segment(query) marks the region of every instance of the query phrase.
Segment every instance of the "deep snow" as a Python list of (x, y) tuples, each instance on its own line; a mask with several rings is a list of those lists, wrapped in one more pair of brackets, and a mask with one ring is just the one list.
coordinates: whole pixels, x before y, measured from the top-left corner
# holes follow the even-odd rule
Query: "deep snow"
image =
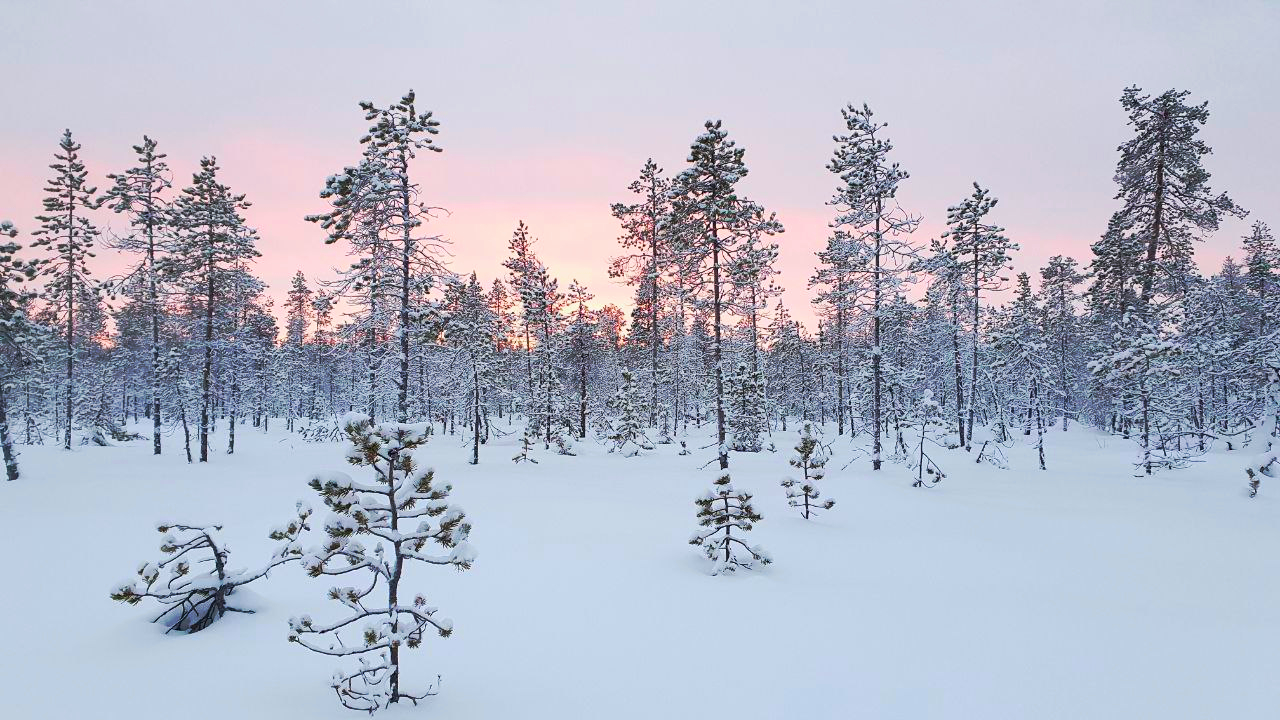
[[(1275, 718), (1280, 706), (1280, 486), (1265, 479), (1258, 499), (1246, 498), (1242, 453), (1215, 452), (1188, 470), (1135, 479), (1128, 441), (1075, 429), (1049, 434), (1048, 472), (1036, 471), (1030, 447), (1010, 450), (1010, 470), (975, 465), (962, 450), (935, 453), (949, 477), (936, 489), (914, 489), (901, 465), (870, 473), (839, 437), (821, 489), (838, 504), (812, 521), (801, 520), (780, 486), (797, 433), (774, 433), (779, 452), (732, 456), (733, 484), (751, 491), (764, 518), (752, 535), (776, 560), (761, 571), (712, 578), (700, 549), (688, 545), (698, 496), (715, 478), (711, 449), (680, 457), (672, 445), (635, 459), (611, 455), (591, 440), (578, 445), (578, 458), (537, 452), (538, 464), (513, 464), (515, 434), (482, 448), (482, 465), (468, 466), (465, 437), (436, 436), (424, 452), (469, 515), (479, 559), (470, 572), (415, 565), (406, 582), (456, 623), (451, 639), (430, 638), (405, 658), (406, 684), (420, 687), (443, 675), (442, 693), (418, 707), (392, 708), (380, 717), (507, 718)], [(274, 546), (266, 532), (289, 518), (298, 498), (322, 507), (304, 482), (316, 470), (347, 470), (343, 447), (239, 428), (236, 455), (213, 454), (209, 465), (186, 465), (175, 435), (161, 458), (151, 457), (149, 439), (113, 448), (22, 448), (23, 479), (0, 486), (0, 524), (8, 550), (0, 562), (1, 714), (7, 718), (351, 718), (326, 685), (337, 662), (286, 642), (287, 617), (308, 612), (319, 620), (338, 616), (342, 607), (325, 598), (328, 581), (307, 579), (296, 564), (279, 568), (236, 599), (257, 614), (233, 614), (198, 635), (168, 635), (147, 620), (159, 609), (118, 605), (106, 595), (142, 561), (158, 558), (156, 519), (223, 524), (235, 567), (262, 564)]]

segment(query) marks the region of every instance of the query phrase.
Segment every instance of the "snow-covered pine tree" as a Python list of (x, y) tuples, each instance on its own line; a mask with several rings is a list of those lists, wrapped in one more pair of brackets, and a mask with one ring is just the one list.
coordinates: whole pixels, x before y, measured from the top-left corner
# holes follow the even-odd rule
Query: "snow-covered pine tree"
[(670, 265), (672, 252), (669, 235), (671, 204), (670, 195), (671, 183), (652, 159), (647, 159), (639, 176), (627, 189), (641, 198), (634, 204), (616, 203), (611, 205), (611, 213), (622, 225), (623, 233), (618, 242), (633, 253), (612, 258), (609, 271), (611, 277), (626, 279), (627, 283), (636, 287), (636, 311), (646, 320), (641, 325), (643, 338), (648, 347), (650, 396), (647, 403), (649, 411), (648, 427), (658, 425), (660, 370), (660, 355), (663, 341), (660, 326), (663, 269)]
[(608, 439), (611, 443), (610, 452), (618, 452), (627, 457), (637, 456), (643, 451), (653, 449), (653, 444), (646, 435), (643, 421), (645, 398), (642, 389), (637, 386), (633, 371), (624, 369), (621, 374), (623, 382), (615, 394), (606, 404), (612, 416), (608, 419)]
[(768, 565), (773, 559), (758, 545), (748, 545), (744, 537), (762, 518), (751, 505), (752, 493), (737, 490), (732, 486), (729, 474), (725, 472), (719, 476), (710, 490), (696, 500), (700, 528), (690, 538), (690, 544), (700, 546), (713, 564), (711, 575), (734, 571), (738, 568), (753, 569), (758, 565)]
[(1010, 404), (1022, 421), (1024, 435), (1030, 435), (1034, 428), (1040, 469), (1045, 470), (1045, 454), (1044, 443), (1046, 406), (1045, 390), (1051, 367), (1041, 325), (1041, 311), (1031, 289), (1029, 277), (1026, 272), (1018, 274), (1015, 298), (995, 326), (991, 340), (994, 359), (992, 370), (998, 375), (997, 383), (1015, 394), (1016, 399)]
[(1275, 289), (1277, 281), (1277, 271), (1280, 271), (1280, 250), (1268, 225), (1261, 221), (1255, 221), (1251, 227), (1249, 235), (1244, 236), (1244, 243), (1246, 274), (1246, 283), (1256, 302), (1257, 329), (1260, 334), (1266, 333), (1271, 326), (1277, 300)]
[(148, 320), (150, 364), (149, 375), (153, 454), (161, 455), (161, 397), (163, 393), (161, 375), (161, 340), (165, 315), (159, 261), (167, 246), (169, 215), (165, 194), (172, 186), (168, 166), (165, 162), (166, 154), (157, 152), (157, 142), (144, 135), (142, 144), (133, 146), (137, 164), (120, 173), (106, 176), (114, 183), (104, 196), (109, 208), (128, 217), (130, 233), (115, 240), (112, 245), (118, 249), (142, 255), (141, 260), (126, 276), (125, 281), (134, 276), (146, 290), (138, 299)]
[(1125, 388), (1124, 403), (1116, 409), (1122, 419), (1137, 426), (1140, 457), (1135, 466), (1142, 474), (1151, 475), (1156, 469), (1184, 467), (1188, 458), (1184, 454), (1168, 447), (1161, 435), (1165, 408), (1180, 392), (1168, 382), (1174, 374), (1173, 360), (1181, 351), (1177, 338), (1169, 334), (1168, 329), (1178, 324), (1168, 309), (1153, 319), (1137, 311), (1128, 312), (1115, 327), (1116, 342), (1110, 353), (1090, 363), (1090, 370), (1103, 382), (1115, 387)]
[(259, 254), (255, 248), (256, 234), (246, 226), (241, 211), (250, 206), (243, 194), (236, 194), (218, 179), (219, 167), (214, 157), (203, 157), (200, 162), (200, 170), (193, 175), (192, 184), (183, 190), (172, 206), (171, 221), (176, 231), (173, 253), (165, 259), (165, 267), (202, 316), (202, 363), (199, 438), (199, 461), (207, 462), (214, 407), (214, 363), (219, 341), (225, 338), (219, 333), (220, 321), (227, 319), (228, 301), (235, 300), (237, 285), (242, 279), (241, 266)]
[(330, 201), (330, 212), (306, 216), (307, 221), (318, 223), (328, 233), (325, 243), (330, 244), (344, 242), (353, 262), (328, 284), (329, 290), (351, 308), (351, 324), (349, 330), (361, 346), (361, 378), (365, 412), (371, 418), (379, 417), (380, 390), (387, 353), (384, 344), (394, 324), (392, 314), (399, 295), (394, 281), (398, 270), (394, 244), (385, 236), (392, 210), (389, 196), (393, 180), (375, 147), (367, 145), (361, 162), (328, 179), (319, 196)]
[(781, 233), (783, 228), (772, 214), (766, 215), (760, 206), (739, 195), (736, 186), (748, 171), (743, 159), (745, 151), (728, 138), (719, 121), (706, 121), (704, 132), (693, 141), (688, 159), (690, 166), (677, 177), (672, 188), (674, 224), (678, 224), (675, 242), (680, 272), (711, 312), (711, 359), (714, 384), (719, 468), (728, 469), (728, 447), (726, 439), (723, 330), (728, 298), (730, 267), (751, 244), (748, 239)]
[(1274, 478), (1280, 471), (1280, 442), (1276, 441), (1277, 421), (1280, 417), (1280, 366), (1268, 364), (1265, 369), (1267, 379), (1265, 387), (1265, 398), (1258, 424), (1252, 432), (1249, 440), (1242, 449), (1251, 454), (1249, 463), (1245, 470), (1248, 479), (1249, 497), (1254, 498), (1258, 494), (1262, 477)]
[(576, 368), (579, 418), (578, 439), (585, 439), (587, 431), (588, 393), (588, 377), (596, 349), (594, 339), (595, 324), (592, 312), (587, 309), (587, 302), (595, 297), (586, 287), (574, 279), (569, 286), (567, 300), (573, 314), (566, 330), (568, 335), (568, 345), (565, 359)]
[(309, 528), (307, 522), (312, 512), (305, 503), (297, 503), (297, 517), (270, 532), (269, 537), (280, 543), (270, 559), (261, 566), (252, 570), (230, 567), (230, 550), (220, 537), (221, 525), (193, 525), (171, 522), (160, 522), (155, 529), (163, 535), (159, 549), (167, 556), (158, 561), (142, 563), (137, 570), (138, 579), (122, 583), (110, 593), (111, 599), (133, 605), (149, 599), (161, 605), (164, 610), (152, 620), (166, 624), (169, 629), (192, 633), (205, 629), (229, 611), (247, 613), (255, 612), (231, 606), (228, 599), (237, 589), (265, 576), (275, 567), (300, 559), (303, 551), (298, 539), (301, 533)]
[(920, 220), (901, 209), (896, 200), (898, 186), (910, 175), (887, 157), (894, 146), (880, 133), (888, 124), (874, 122), (872, 110), (865, 103), (860, 109), (851, 104), (842, 110), (847, 133), (835, 136), (837, 147), (827, 169), (840, 178), (841, 183), (829, 204), (837, 208), (837, 215), (830, 225), (837, 230), (832, 241), (847, 246), (838, 254), (846, 261), (829, 268), (845, 275), (843, 282), (854, 286), (856, 295), (869, 296), (864, 305), (871, 317), (872, 401), (872, 470), (880, 470), (882, 461), (881, 435), (884, 385), (881, 336), (883, 321), (882, 305), (900, 292), (901, 284), (910, 278), (906, 273), (916, 258), (919, 249), (908, 239)]
[(959, 446), (968, 447), (972, 441), (965, 425), (966, 395), (963, 360), (964, 340), (962, 331), (968, 294), (965, 269), (960, 262), (954, 246), (948, 246), (943, 240), (935, 240), (931, 242), (930, 255), (920, 263), (920, 268), (931, 273), (933, 278), (926, 296), (928, 304), (932, 305), (936, 313), (933, 320), (947, 336), (947, 358), (943, 359), (949, 370), (950, 377), (947, 384), (953, 387), (955, 427)]
[[(331, 623), (318, 623), (308, 615), (291, 618), (289, 640), (322, 655), (359, 658), (359, 667), (334, 673), (332, 686), (345, 707), (372, 712), (407, 699), (414, 702), (435, 693), (434, 686), (422, 691), (403, 690), (401, 649), (418, 647), (429, 630), (446, 638), (452, 631), (452, 622), (439, 616), (421, 593), (408, 600), (405, 572), (415, 562), (467, 570), (477, 555), (466, 539), (471, 529), (462, 510), (448, 501), (451, 485), (437, 483), (433, 469), (421, 467), (415, 453), (428, 440), (427, 423), (413, 425), (397, 423), (374, 424), (363, 415), (349, 414), (342, 423), (350, 443), (348, 463), (373, 470), (370, 480), (357, 480), (341, 471), (317, 474), (309, 482), (333, 513), (325, 522), (326, 542), (304, 553), (303, 565), (312, 577), (359, 574), (368, 580), (330, 589), (327, 595), (352, 613)], [(427, 552), (430, 545), (440, 546), (444, 554)]]
[(789, 464), (802, 471), (803, 475), (801, 479), (785, 478), (780, 485), (785, 488), (789, 506), (801, 509), (802, 517), (807, 520), (820, 509), (825, 510), (831, 509), (836, 502), (830, 498), (822, 499), (817, 484), (825, 476), (825, 466), (828, 460), (827, 448), (823, 445), (821, 430), (806, 422), (803, 426), (797, 443), (794, 447), (796, 454), (789, 459)]
[(384, 358), (379, 343), (390, 332), (398, 342), (398, 372), (394, 380), (396, 419), (407, 423), (410, 413), (409, 393), (415, 341), (427, 337), (421, 328), (430, 310), (429, 293), (448, 273), (445, 263), (448, 241), (441, 236), (424, 233), (421, 228), (441, 211), (423, 200), (419, 183), (410, 174), (410, 163), (420, 151), (441, 152), (433, 140), (439, 125), (430, 111), (418, 112), (412, 89), (397, 102), (382, 109), (367, 101), (359, 103), (370, 126), (360, 143), (365, 146), (360, 164), (329, 178), (320, 196), (331, 201), (331, 211), (306, 217), (328, 231), (327, 243), (346, 240), (356, 260), (334, 288), (346, 295), (359, 296), (366, 347), (371, 412), (377, 409), (376, 386)]
[(732, 450), (740, 452), (760, 452), (762, 446), (761, 435), (766, 429), (766, 417), (763, 388), (763, 379), (761, 371), (752, 369), (746, 362), (739, 362), (725, 383), (725, 391), (728, 413), (728, 425), (730, 432), (730, 446)]
[(19, 234), (12, 221), (4, 220), (0, 222), (0, 443), (7, 480), (12, 481), (19, 479), (20, 473), (9, 422), (9, 391), (17, 380), (19, 369), (38, 359), (34, 351), (36, 330), (26, 317), (25, 307), (33, 296), (20, 285), (34, 278), (38, 268), (36, 263), (19, 259), (15, 256), (22, 246), (11, 240)]
[[(943, 408), (934, 398), (932, 389), (924, 389), (913, 419), (919, 431), (915, 450), (913, 464), (917, 472), (917, 477), (912, 487), (930, 488), (941, 482), (945, 475), (928, 452), (927, 444), (944, 447), (938, 436), (943, 434), (946, 423), (943, 414)], [(926, 480), (926, 474), (931, 478)]]
[(76, 416), (76, 359), (86, 338), (82, 330), (77, 335), (77, 324), (82, 313), (98, 312), (100, 286), (91, 276), (87, 263), (99, 231), (88, 216), (88, 212), (100, 206), (97, 188), (87, 183), (88, 172), (79, 155), (81, 145), (74, 141), (70, 130), (65, 130), (51, 168), (55, 172), (45, 189), (48, 194), (43, 201), (44, 214), (36, 218), (42, 225), (33, 234), (32, 248), (47, 248), (48, 255), (40, 264), (39, 275), (48, 279), (41, 295), (47, 315), (60, 327), (64, 342), (65, 375), (63, 392), (65, 404), (62, 433), (64, 449), (71, 449), (72, 429)]
[(948, 228), (943, 237), (952, 239), (951, 253), (955, 258), (968, 289), (972, 312), (970, 319), (972, 353), (966, 424), (967, 437), (966, 450), (970, 450), (978, 400), (976, 396), (979, 367), (978, 353), (981, 346), (982, 315), (980, 302), (982, 293), (1000, 290), (1005, 280), (1001, 274), (1010, 261), (1009, 253), (1019, 247), (1003, 235), (1004, 229), (986, 222), (986, 217), (999, 201), (975, 181), (973, 193), (959, 204), (948, 208), (947, 222)]
[(1198, 135), (1209, 116), (1206, 102), (1192, 106), (1185, 101), (1190, 92), (1171, 89), (1156, 96), (1144, 95), (1138, 86), (1126, 87), (1120, 101), (1135, 135), (1120, 146), (1115, 178), (1119, 187), (1116, 198), (1124, 203), (1119, 213), (1121, 225), (1145, 246), (1138, 275), (1141, 289), (1139, 300), (1144, 305), (1158, 293), (1179, 297), (1186, 289), (1185, 280), (1192, 271), (1193, 240), (1217, 229), (1224, 216), (1243, 216), (1245, 212), (1224, 193), (1214, 194), (1208, 183), (1211, 178), (1202, 161), (1212, 151)]
[(445, 301), (448, 317), (444, 327), (444, 339), (456, 359), (453, 363), (458, 390), (466, 398), (465, 405), (472, 428), (472, 450), (471, 465), (479, 464), (479, 447), (483, 441), (482, 437), (496, 383), (496, 371), (495, 322), (488, 301), (474, 271), (467, 282), (452, 279), (446, 286)]
[(783, 432), (787, 429), (787, 417), (793, 413), (803, 421), (811, 420), (811, 410), (815, 402), (815, 349), (810, 339), (805, 336), (803, 325), (793, 319), (784, 305), (779, 300), (769, 332), (768, 363), (768, 383), (778, 400), (778, 416)]
[(1073, 258), (1057, 255), (1050, 258), (1047, 265), (1040, 270), (1044, 320), (1044, 333), (1051, 364), (1051, 377), (1063, 431), (1067, 431), (1070, 418), (1076, 413), (1074, 388), (1081, 384), (1079, 379), (1084, 365), (1080, 344), (1083, 339), (1075, 306), (1078, 299), (1077, 288), (1085, 279)]
[[(745, 247), (730, 267), (730, 276), (732, 284), (731, 302), (733, 311), (742, 318), (742, 329), (745, 333), (744, 352), (749, 367), (759, 380), (762, 410), (768, 401), (764, 359), (761, 354), (761, 340), (760, 333), (761, 315), (766, 311), (769, 300), (781, 293), (781, 288), (772, 281), (778, 272), (774, 266), (778, 255), (777, 243), (762, 244), (757, 226), (753, 223), (748, 229)], [(760, 421), (767, 431), (767, 418)]]
[(852, 280), (852, 270), (854, 259), (851, 254), (855, 247), (846, 242), (843, 231), (834, 231), (828, 238), (825, 248), (815, 253), (821, 263), (809, 281), (809, 287), (818, 289), (812, 301), (819, 314), (821, 341), (818, 346), (827, 351), (825, 361), (830, 373), (835, 392), (834, 409), (838, 435), (844, 435), (846, 422), (848, 368), (850, 364), (848, 356), (852, 318), (856, 305), (857, 289)]
[(539, 463), (537, 459), (530, 455), (533, 443), (536, 438), (536, 433), (530, 428), (526, 427), (521, 435), (520, 442), (520, 450), (512, 459), (514, 463), (529, 462), (535, 464)]
[(285, 395), (285, 426), (291, 432), (295, 430), (295, 418), (309, 416), (304, 406), (303, 389), (310, 385), (308, 376), (311, 370), (311, 364), (306, 345), (306, 331), (310, 326), (314, 310), (312, 306), (313, 293), (304, 275), (299, 269), (292, 278), (286, 301), (286, 318), (284, 343), (280, 350), (287, 374), (282, 383)]
[(557, 347), (562, 323), (561, 306), (565, 298), (558, 288), (558, 282), (534, 253), (527, 226), (520, 222), (510, 242), (511, 255), (504, 263), (511, 276), (511, 284), (519, 296), (523, 312), (523, 328), (528, 388), (525, 404), (525, 413), (532, 437), (541, 437), (547, 450), (555, 443), (562, 454), (570, 454), (571, 442), (565, 432), (572, 426), (565, 412), (562, 386), (556, 371)]
[(410, 176), (410, 162), (419, 150), (441, 152), (442, 148), (434, 144), (431, 136), (438, 135), (438, 124), (431, 111), (417, 112), (415, 92), (411, 90), (398, 101), (385, 108), (377, 108), (372, 102), (362, 102), (360, 106), (373, 124), (361, 142), (368, 145), (383, 168), (383, 175), (389, 187), (383, 198), (388, 205), (386, 233), (395, 245), (398, 258), (398, 330), (400, 370), (397, 385), (397, 418), (401, 423), (409, 421), (409, 403), (411, 339), (428, 310), (423, 301), (432, 284), (448, 273), (444, 263), (447, 241), (440, 235), (424, 235), (419, 229), (440, 210), (422, 201), (420, 186)]

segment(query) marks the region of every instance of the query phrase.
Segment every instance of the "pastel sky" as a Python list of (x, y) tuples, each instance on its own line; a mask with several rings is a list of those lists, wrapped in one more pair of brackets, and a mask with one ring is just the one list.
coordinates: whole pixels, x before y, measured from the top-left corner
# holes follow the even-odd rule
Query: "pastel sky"
[(355, 103), (366, 98), (385, 105), (410, 87), (441, 122), (441, 153), (427, 156), (415, 168), (430, 201), (452, 211), (438, 226), (453, 242), (453, 268), (494, 278), (513, 227), (523, 218), (541, 240), (537, 250), (564, 285), (577, 277), (605, 300), (625, 306), (631, 293), (606, 277), (619, 229), (608, 212), (648, 156), (677, 172), (704, 120), (717, 117), (747, 152), (746, 194), (777, 213), (786, 227), (779, 261), (788, 304), (808, 318), (807, 279), (826, 234), (833, 177), (824, 169), (845, 102), (867, 103), (889, 124), (898, 159), (911, 174), (900, 195), (904, 207), (923, 216), (921, 242), (940, 233), (947, 206), (961, 199), (976, 178), (1002, 199), (994, 217), (1022, 247), (1015, 266), (1033, 272), (1052, 254), (1071, 254), (1084, 261), (1113, 208), (1115, 148), (1128, 134), (1117, 97), (1129, 83), (1155, 91), (1177, 86), (1210, 103), (1213, 184), (1253, 212), (1247, 221), (1232, 221), (1199, 249), (1202, 267), (1216, 268), (1256, 217), (1280, 227), (1280, 5), (1268, 1), (986, 2), (616, 2), (354, 2), (346, 1), (92, 2), (0, 0), (0, 115), (0, 215), (32, 230), (49, 161), (63, 127), (72, 128), (95, 177), (127, 167), (131, 146), (147, 132), (168, 152), (178, 185), (187, 182), (201, 154), (217, 154), (227, 181), (255, 204), (247, 214), (262, 236), (260, 272), (280, 298), (295, 269), (321, 279), (346, 260), (302, 217), (325, 208), (317, 196), (325, 177), (354, 161), (365, 124)]

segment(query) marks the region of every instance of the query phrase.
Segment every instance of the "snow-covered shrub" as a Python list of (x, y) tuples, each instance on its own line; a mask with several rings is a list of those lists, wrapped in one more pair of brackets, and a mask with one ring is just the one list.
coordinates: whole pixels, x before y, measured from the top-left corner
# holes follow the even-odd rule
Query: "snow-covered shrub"
[[(714, 482), (714, 487), (695, 500), (700, 528), (690, 537), (689, 544), (701, 546), (709, 559), (713, 561), (712, 575), (733, 571), (739, 568), (752, 569), (757, 565), (768, 565), (771, 561), (770, 556), (758, 545), (749, 546), (743, 538), (762, 517), (751, 506), (752, 494), (737, 490), (731, 484), (729, 473), (724, 473)], [(740, 535), (733, 535), (736, 529)]]
[[(351, 446), (346, 457), (352, 465), (370, 468), (374, 473), (368, 481), (357, 480), (343, 472), (318, 473), (309, 482), (332, 512), (324, 522), (327, 541), (306, 552), (302, 563), (311, 577), (357, 575), (365, 579), (329, 589), (327, 597), (342, 604), (350, 613), (330, 623), (317, 622), (308, 615), (291, 618), (289, 640), (317, 653), (338, 657), (357, 657), (358, 667), (334, 672), (331, 685), (344, 707), (371, 712), (406, 698), (414, 702), (435, 693), (435, 685), (418, 692), (401, 689), (401, 648), (417, 648), (428, 630), (446, 638), (452, 631), (452, 621), (440, 617), (422, 594), (410, 596), (403, 586), (406, 570), (413, 561), (468, 570), (476, 554), (466, 541), (470, 528), (461, 509), (447, 502), (451, 485), (436, 483), (434, 470), (420, 466), (414, 453), (428, 440), (425, 424), (373, 423), (364, 415), (350, 414), (342, 422)], [(441, 555), (427, 552), (432, 544), (445, 550)]]
[(165, 622), (171, 630), (194, 632), (204, 629), (228, 612), (253, 612), (230, 606), (227, 599), (236, 589), (267, 575), (271, 569), (300, 558), (303, 553), (297, 537), (308, 528), (307, 522), (312, 510), (301, 502), (297, 507), (297, 517), (284, 526), (272, 530), (269, 537), (281, 542), (269, 561), (256, 570), (234, 569), (228, 566), (230, 551), (219, 535), (220, 525), (191, 525), (163, 522), (156, 529), (164, 535), (159, 549), (167, 556), (161, 561), (144, 563), (137, 570), (138, 580), (123, 583), (109, 595), (112, 599), (132, 605), (151, 598), (165, 608), (152, 622)]
[(806, 422), (795, 447), (796, 455), (789, 459), (789, 464), (803, 472), (803, 479), (797, 480), (789, 477), (784, 479), (780, 485), (785, 488), (789, 506), (801, 509), (802, 518), (809, 519), (819, 509), (827, 510), (834, 506), (835, 502), (832, 498), (822, 499), (816, 483), (824, 477), (827, 454), (821, 438), (821, 431), (814, 428), (811, 423)]
[(1262, 415), (1257, 427), (1251, 431), (1249, 439), (1242, 449), (1253, 453), (1249, 463), (1245, 470), (1248, 478), (1249, 497), (1254, 498), (1258, 494), (1262, 477), (1275, 477), (1280, 468), (1280, 443), (1276, 443), (1277, 415), (1280, 411), (1280, 368), (1269, 367), (1267, 373), (1269, 378)]

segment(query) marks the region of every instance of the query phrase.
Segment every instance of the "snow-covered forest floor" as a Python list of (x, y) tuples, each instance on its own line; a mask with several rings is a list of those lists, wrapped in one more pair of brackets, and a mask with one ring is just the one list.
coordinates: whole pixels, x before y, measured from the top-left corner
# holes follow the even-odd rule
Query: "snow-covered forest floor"
[[(679, 457), (678, 446), (660, 446), (650, 457), (624, 459), (587, 440), (574, 458), (538, 452), (539, 464), (512, 464), (515, 434), (482, 448), (482, 465), (469, 467), (463, 437), (435, 436), (424, 453), (470, 516), (479, 560), (469, 572), (415, 565), (405, 580), (456, 622), (451, 639), (430, 638), (406, 656), (406, 684), (415, 688), (443, 675), (442, 693), (418, 708), (392, 708), (384, 717), (494, 718), (1275, 718), (1280, 699), (1280, 485), (1263, 484), (1259, 498), (1246, 498), (1242, 455), (1216, 450), (1190, 469), (1135, 479), (1131, 443), (1085, 430), (1049, 435), (1047, 472), (1036, 471), (1031, 447), (1010, 449), (1008, 470), (976, 465), (962, 450), (937, 453), (948, 478), (936, 489), (912, 489), (908, 469), (894, 464), (878, 475), (851, 458), (848, 440), (837, 439), (823, 488), (837, 507), (808, 522), (787, 506), (780, 486), (796, 433), (774, 433), (779, 452), (732, 456), (733, 483), (754, 493), (763, 519), (752, 535), (776, 560), (764, 570), (711, 578), (705, 558), (686, 541), (695, 524), (693, 499), (711, 485), (710, 449)], [(341, 444), (310, 444), (286, 433), (243, 430), (234, 456), (217, 453), (208, 465), (186, 465), (176, 436), (159, 459), (151, 455), (149, 439), (111, 448), (22, 447), (23, 479), (0, 487), (0, 523), (9, 547), (2, 564), (4, 718), (349, 718), (326, 685), (338, 662), (285, 642), (289, 616), (338, 617), (341, 607), (325, 598), (328, 579), (311, 580), (293, 563), (235, 596), (257, 614), (231, 614), (204, 632), (184, 636), (148, 623), (154, 606), (127, 607), (106, 596), (143, 561), (157, 558), (157, 519), (224, 523), (234, 565), (258, 565), (272, 552), (267, 530), (288, 519), (298, 498), (324, 509), (305, 483), (309, 471), (346, 468)]]

